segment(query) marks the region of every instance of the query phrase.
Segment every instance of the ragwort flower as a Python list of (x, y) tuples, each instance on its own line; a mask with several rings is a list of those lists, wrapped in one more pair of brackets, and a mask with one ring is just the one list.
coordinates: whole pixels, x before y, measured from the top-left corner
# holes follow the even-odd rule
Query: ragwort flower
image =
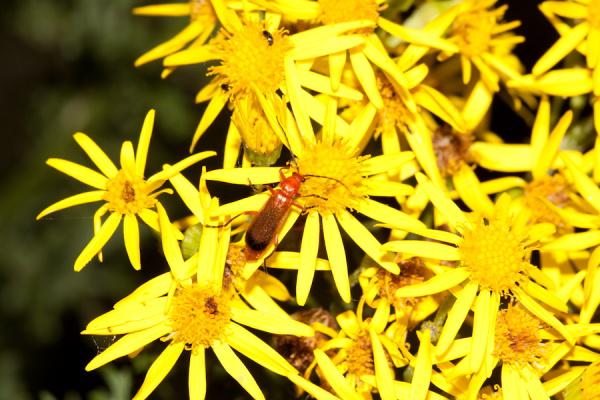
[[(157, 190), (170, 178), (176, 175), (182, 170), (193, 164), (217, 153), (210, 151), (203, 152), (191, 156), (146, 179), (144, 173), (155, 113), (152, 109), (147, 115), (142, 128), (136, 154), (130, 141), (124, 142), (121, 151), (121, 170), (117, 168), (101, 149), (84, 133), (75, 133), (74, 138), (102, 173), (100, 173), (69, 161), (54, 158), (48, 159), (47, 164), (72, 177), (97, 189), (96, 191), (82, 193), (57, 202), (44, 210), (36, 217), (39, 219), (53, 212), (76, 205), (99, 201), (105, 202), (94, 215), (94, 237), (84, 249), (75, 262), (75, 270), (79, 271), (98, 253), (113, 234), (123, 219), (124, 221), (124, 236), (126, 249), (132, 266), (136, 269), (141, 269), (140, 258), (138, 217), (152, 228), (158, 231), (158, 215), (153, 209), (158, 203), (156, 197), (163, 192), (171, 193), (170, 189)], [(102, 223), (101, 218), (109, 211), (111, 215)], [(173, 227), (178, 237), (182, 238), (181, 233)]]
[(436, 230), (411, 230), (416, 234), (435, 239), (441, 243), (408, 240), (386, 243), (382, 249), (431, 259), (460, 261), (456, 268), (445, 269), (432, 263), (428, 264), (437, 275), (426, 282), (398, 289), (395, 295), (405, 297), (424, 296), (450, 289), (458, 298), (449, 313), (436, 348), (438, 356), (446, 351), (462, 325), (469, 310), (474, 306), (474, 331), (471, 352), (470, 373), (480, 370), (487, 349), (491, 346), (489, 333), (494, 329), (501, 296), (510, 296), (516, 298), (530, 311), (563, 335), (569, 342), (573, 342), (573, 337), (561, 322), (538, 302), (544, 303), (557, 310), (567, 312), (567, 306), (558, 296), (536, 283), (531, 278), (543, 284), (548, 278), (528, 262), (526, 257), (539, 240), (554, 232), (554, 227), (546, 222), (516, 230), (512, 224), (512, 217), (508, 208), (511, 196), (503, 195), (497, 201), (494, 214), (485, 219), (476, 213), (468, 217), (422, 174), (417, 174), (417, 180), (434, 205), (447, 219), (450, 226), (463, 236)]
[[(347, 260), (338, 225), (376, 262), (384, 268), (394, 273), (399, 273), (399, 267), (385, 252), (381, 251), (379, 243), (361, 222), (349, 212), (354, 210), (378, 221), (415, 227), (424, 227), (422, 223), (397, 210), (369, 198), (369, 196), (393, 196), (407, 191), (407, 185), (379, 180), (374, 176), (411, 160), (413, 156), (411, 151), (374, 157), (365, 156), (355, 157), (355, 143), (360, 142), (360, 135), (354, 135), (351, 141), (342, 140), (307, 143), (296, 137), (291, 139), (297, 165), (291, 165), (290, 169), (304, 176), (305, 180), (299, 190), (299, 196), (296, 200), (308, 213), (303, 235), (298, 268), (297, 295), (298, 303), (302, 305), (307, 300), (317, 263), (317, 256), (322, 220), (325, 245), (332, 273), (338, 290), (344, 301), (350, 301)], [(210, 171), (205, 175), (205, 179), (240, 184), (265, 184), (280, 181), (280, 168), (242, 168)], [(270, 194), (262, 193), (220, 207), (214, 215), (234, 215), (248, 211), (259, 211)], [(291, 207), (291, 211), (286, 218), (278, 235), (280, 242), (300, 215), (299, 207)], [(274, 244), (270, 244), (259, 259), (255, 261), (245, 274), (251, 274), (274, 249)]]
[[(211, 348), (227, 372), (255, 399), (265, 399), (263, 394), (250, 373), (233, 350), (234, 349), (274, 372), (282, 375), (297, 374), (296, 370), (272, 348), (241, 325), (272, 333), (310, 336), (314, 334), (313, 329), (286, 316), (267, 313), (250, 309), (232, 292), (223, 288), (218, 280), (196, 279), (194, 272), (200, 267), (199, 276), (209, 276), (211, 270), (218, 270), (218, 256), (207, 260), (208, 265), (197, 266), (197, 256), (184, 261), (178, 243), (172, 235), (168, 234), (162, 237), (164, 251), (172, 271), (149, 282), (115, 305), (114, 309), (90, 322), (83, 334), (100, 335), (125, 335), (92, 360), (85, 369), (91, 371), (119, 357), (134, 353), (158, 339), (169, 343), (151, 366), (143, 383), (133, 400), (144, 400), (155, 389), (171, 369), (185, 349), (191, 351), (189, 388), (190, 398), (206, 398), (205, 350)], [(162, 229), (170, 225), (163, 208), (158, 205)], [(212, 253), (217, 254), (227, 240), (218, 242)]]

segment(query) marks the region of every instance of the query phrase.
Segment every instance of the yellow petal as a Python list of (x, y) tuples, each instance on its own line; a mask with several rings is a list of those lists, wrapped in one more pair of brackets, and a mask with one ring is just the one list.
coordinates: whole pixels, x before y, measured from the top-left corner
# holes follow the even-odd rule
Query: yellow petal
[(160, 58), (170, 55), (180, 50), (184, 47), (191, 41), (202, 36), (200, 43), (204, 43), (206, 40), (206, 35), (210, 35), (211, 32), (210, 23), (206, 26), (198, 21), (193, 21), (175, 36), (169, 40), (151, 49), (135, 60), (134, 65), (137, 67)]
[(449, 222), (452, 227), (459, 229), (467, 222), (467, 220), (464, 214), (455, 203), (448, 199), (442, 191), (438, 188), (426, 177), (422, 173), (417, 173), (416, 176), (417, 180), (433, 204), (444, 216)]
[(86, 192), (76, 195), (67, 198), (53, 204), (42, 211), (35, 219), (39, 219), (49, 214), (59, 210), (78, 205), (103, 200), (103, 197), (106, 192), (104, 191), (94, 191), (90, 192)]
[(373, 175), (389, 171), (389, 170), (406, 163), (414, 159), (414, 153), (409, 151), (380, 155), (369, 159), (361, 163), (361, 170), (366, 175)]
[(552, 242), (551, 242), (543, 247), (544, 250), (559, 250), (572, 251), (583, 250), (600, 244), (600, 231), (595, 230), (586, 232), (564, 235)]
[(311, 123), (305, 104), (302, 100), (301, 89), (297, 70), (294, 61), (290, 56), (286, 56), (284, 60), (286, 80), (287, 95), (289, 98), (296, 121), (300, 132), (304, 137), (309, 138), (314, 137), (314, 134)]
[(465, 132), (465, 126), (466, 124), (462, 115), (455, 105), (446, 97), (441, 93), (433, 88), (423, 84), (412, 91), (412, 94), (416, 103), (420, 106), (428, 110), (452, 126), (456, 130), (459, 132)]
[(427, 329), (419, 336), (420, 342), (419, 349), (417, 355), (413, 378), (411, 383), (411, 387), (409, 399), (412, 400), (426, 400), (432, 372), (431, 353), (431, 348), (430, 339), (431, 333), (429, 329)]
[[(357, 29), (371, 27), (375, 25), (373, 21), (364, 20), (360, 21), (354, 21), (339, 23), (331, 25), (325, 25), (311, 29), (289, 36), (295, 46), (308, 45), (323, 43), (324, 39), (334, 39), (339, 35), (343, 33)], [(313, 2), (304, 2), (302, 7), (309, 7), (313, 5)], [(320, 8), (315, 3), (315, 7)]]
[(532, 160), (531, 149), (529, 145), (505, 144), (495, 144), (480, 142), (471, 144), (470, 153), (478, 160), (478, 164), (482, 167), (496, 171), (505, 172), (519, 172), (531, 170)]
[(190, 358), (189, 381), (189, 391), (190, 399), (204, 399), (206, 395), (206, 375), (205, 352), (205, 348), (201, 347), (196, 350), (197, 351), (192, 352)]
[(137, 218), (134, 214), (125, 214), (124, 217), (124, 223), (123, 227), (125, 243), (126, 250), (130, 261), (135, 270), (141, 270), (140, 250), (139, 237), (139, 228)]
[(470, 209), (488, 217), (492, 217), (494, 210), (494, 205), (486, 193), (482, 190), (480, 182), (477, 176), (468, 164), (463, 163), (458, 171), (451, 176), (455, 187), (460, 197)]
[(370, 100), (377, 109), (381, 109), (383, 106), (383, 100), (377, 86), (375, 75), (372, 67), (361, 48), (357, 48), (350, 50), (350, 60), (356, 76), (365, 92)]
[(339, 400), (338, 398), (327, 391), (309, 381), (298, 375), (294, 374), (287, 374), (288, 379), (296, 385), (300, 387), (313, 397), (319, 400)]
[(151, 5), (133, 8), (133, 14), (137, 15), (152, 16), (185, 16), (190, 15), (190, 5), (186, 3), (181, 3), (177, 4), (165, 4)]
[(163, 251), (170, 267), (175, 268), (184, 263), (184, 261), (179, 244), (173, 234), (171, 227), (171, 223), (163, 206), (159, 202), (157, 205)]
[(249, 309), (232, 308), (233, 320), (239, 323), (259, 330), (275, 334), (291, 334), (299, 336), (313, 336), (314, 332), (311, 327), (288, 317), (282, 317), (282, 316)]
[(332, 91), (330, 81), (330, 79), (320, 74), (315, 73), (315, 72), (298, 69), (297, 71), (299, 80), (301, 86), (326, 94), (354, 100), (362, 100), (363, 96), (362, 93), (341, 83), (336, 91)]
[(351, 299), (350, 294), (350, 290), (348, 278), (348, 270), (345, 252), (341, 236), (335, 217), (331, 214), (322, 215), (323, 219), (323, 232), (325, 241), (325, 245), (333, 276), (335, 283), (342, 300), (348, 303)]
[(215, 341), (212, 346), (212, 348), (223, 367), (254, 399), (264, 399), (264, 396), (261, 391), (256, 382), (248, 370), (239, 358), (233, 351), (228, 344)]
[(443, 273), (432, 278), (422, 283), (403, 287), (394, 292), (396, 297), (411, 297), (424, 296), (439, 293), (458, 285), (467, 279), (470, 275), (470, 271), (463, 267), (461, 267)]
[(532, 281), (527, 281), (526, 283), (520, 286), (523, 290), (526, 293), (532, 297), (554, 308), (555, 309), (568, 314), (568, 308), (567, 304), (554, 294), (541, 286)]
[(398, 266), (385, 251), (380, 250), (381, 246), (380, 244), (364, 225), (354, 218), (349, 212), (343, 210), (336, 216), (339, 223), (346, 232), (361, 249), (382, 267), (394, 274), (399, 274), (400, 270)]
[(449, 312), (447, 320), (444, 326), (436, 347), (436, 353), (438, 357), (444, 354), (450, 346), (463, 323), (476, 297), (479, 285), (471, 280), (464, 288)]
[(420, 221), (396, 209), (371, 199), (364, 199), (360, 204), (358, 211), (362, 214), (377, 221), (381, 221), (385, 224), (392, 225), (398, 229), (410, 231), (414, 228), (425, 228), (425, 225)]
[(107, 349), (95, 357), (86, 367), (86, 371), (90, 371), (99, 367), (115, 359), (132, 353), (170, 332), (171, 328), (164, 323), (162, 323), (151, 328), (141, 331), (128, 334), (123, 337), (113, 344)]
[(427, 258), (450, 261), (460, 260), (461, 256), (457, 248), (445, 244), (427, 241), (411, 240), (399, 241), (389, 242), (383, 245), (381, 249), (388, 251), (392, 251), (405, 254)]
[[(290, 57), (295, 60), (311, 59), (327, 55), (331, 53), (335, 53), (356, 47), (364, 42), (364, 38), (359, 35), (349, 35), (347, 36), (341, 36), (325, 38), (317, 42), (309, 42), (297, 43), (296, 47), (286, 53), (286, 56)], [(293, 36), (292, 39), (294, 41)]]
[(101, 249), (111, 237), (119, 225), (121, 220), (122, 215), (119, 213), (113, 212), (107, 219), (102, 226), (75, 261), (75, 271), (80, 271)]
[(588, 69), (580, 68), (575, 68), (571, 69), (567, 69), (553, 70), (535, 79), (532, 75), (528, 75), (519, 80), (514, 80), (507, 82), (507, 87), (512, 88), (519, 88), (531, 90), (537, 92), (555, 96), (564, 96), (568, 97), (586, 94), (592, 91), (593, 87), (593, 83), (591, 73)]
[(203, 175), (204, 179), (243, 185), (251, 185), (267, 184), (280, 181), (279, 167), (254, 167), (252, 168), (242, 168), (221, 169), (209, 171)]
[(190, 149), (191, 153), (200, 138), (216, 118), (224, 107), (227, 102), (229, 98), (228, 94), (222, 90), (216, 92), (216, 95), (211, 100), (206, 108), (198, 126), (195, 132)]
[(317, 262), (317, 257), (319, 245), (320, 225), (319, 214), (314, 212), (307, 215), (301, 244), (300, 257), (296, 287), (297, 305), (304, 306), (308, 297), (313, 280)]
[(177, 174), (181, 171), (192, 165), (209, 157), (215, 156), (217, 152), (211, 151), (207, 151), (195, 154), (184, 159), (171, 166), (172, 165), (165, 164), (162, 171), (150, 177), (147, 182), (150, 185), (156, 182), (164, 181), (171, 178)]
[(557, 123), (541, 151), (533, 172), (534, 178), (539, 179), (547, 175), (547, 172), (552, 166), (557, 157), (560, 145), (564, 136), (572, 121), (573, 115), (572, 110), (568, 110), (560, 119)]
[(106, 183), (108, 178), (88, 168), (66, 160), (51, 158), (46, 163), (50, 166), (78, 180), (95, 188), (102, 190), (106, 190)]
[(169, 180), (187, 207), (200, 222), (203, 223), (203, 208), (200, 200), (200, 196), (198, 190), (190, 181), (185, 178), (182, 174), (179, 173), (169, 179)]
[(590, 26), (588, 22), (583, 21), (573, 28), (571, 32), (568, 35), (562, 36), (556, 41), (536, 63), (533, 67), (532, 72), (533, 76), (538, 76), (549, 70), (551, 68), (579, 45), (589, 32)]
[(471, 352), (469, 356), (470, 364), (470, 369), (473, 371), (477, 371), (481, 368), (484, 357), (487, 352), (487, 343), (489, 331), (491, 328), (489, 319), (491, 315), (496, 315), (498, 310), (490, 309), (490, 290), (484, 289), (478, 294), (474, 314), (473, 337)]
[(118, 170), (114, 164), (102, 150), (98, 146), (93, 140), (86, 135), (82, 133), (77, 133), (73, 136), (77, 142), (82, 148), (94, 163), (106, 177), (112, 178), (117, 174)]
[(377, 334), (373, 329), (369, 329), (373, 353), (375, 373), (376, 375), (377, 387), (382, 400), (395, 400), (395, 392), (393, 384), (393, 380), (384, 350)]
[(293, 367), (278, 353), (271, 347), (262, 340), (241, 326), (235, 323), (230, 323), (228, 327), (233, 333), (226, 338), (227, 343), (233, 348), (255, 362), (276, 373), (284, 376), (288, 373), (297, 373), (298, 371)]
[(337, 316), (336, 319), (340, 327), (343, 331), (345, 333), (352, 339), (356, 340), (361, 330), (356, 315), (351, 309), (347, 311), (342, 313)]
[(392, 22), (384, 18), (380, 17), (377, 22), (379, 27), (394, 36), (396, 36), (409, 43), (417, 45), (424, 46), (454, 53), (458, 52), (458, 47), (454, 44), (434, 34), (424, 30), (411, 29)]
[(146, 282), (140, 286), (132, 293), (115, 304), (115, 309), (131, 305), (133, 303), (144, 303), (167, 293), (172, 281), (172, 276), (170, 272), (167, 272), (156, 277)]
[(138, 176), (144, 176), (144, 174), (146, 163), (148, 151), (154, 123), (155, 114), (155, 110), (151, 109), (147, 114), (144, 121), (139, 140), (136, 155), (136, 171)]
[[(142, 303), (130, 303), (125, 306), (116, 307), (112, 310), (92, 320), (86, 327), (86, 330), (81, 334), (98, 334), (97, 331), (111, 328), (112, 330), (117, 329), (119, 333), (112, 333), (117, 334), (130, 333), (151, 327), (167, 319), (167, 317), (164, 313), (166, 302), (166, 297), (159, 297), (150, 299)], [(149, 326), (142, 326), (146, 321), (155, 319), (155, 317), (159, 317), (158, 321)]]
[(314, 349), (314, 355), (316, 360), (323, 373), (323, 375), (336, 393), (343, 399), (356, 400), (361, 400), (362, 398), (349, 384), (345, 378), (336, 367), (328, 356), (320, 349)]

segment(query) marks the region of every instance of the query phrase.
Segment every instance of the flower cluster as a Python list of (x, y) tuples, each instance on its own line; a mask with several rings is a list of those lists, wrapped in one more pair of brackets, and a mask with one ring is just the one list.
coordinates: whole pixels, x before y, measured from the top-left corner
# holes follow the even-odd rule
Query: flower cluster
[[(149, 5), (134, 9), (135, 15), (190, 16), (179, 34), (141, 56), (135, 66), (162, 59), (165, 77), (191, 63), (202, 67), (210, 82), (198, 91), (196, 102), (209, 102), (194, 134), (190, 132), (191, 153), (222, 112), (232, 117), (222, 155), (223, 168), (203, 172), (197, 186), (181, 172), (217, 152), (201, 151), (145, 179), (144, 171), (155, 114), (148, 112), (135, 154), (131, 142), (123, 143), (119, 170), (89, 136), (78, 132), (74, 138), (101, 172), (58, 158), (46, 163), (96, 189), (56, 202), (37, 217), (82, 203), (103, 202), (94, 216), (94, 236), (74, 264), (78, 272), (98, 254), (122, 221), (126, 250), (133, 268), (141, 269), (139, 221), (157, 232), (168, 268), (114, 305), (114, 309), (90, 322), (82, 334), (123, 336), (86, 365), (90, 371), (124, 355), (134, 355), (153, 341), (165, 342), (134, 399), (145, 399), (165, 377), (185, 350), (190, 352), (189, 397), (203, 399), (210, 390), (205, 371), (212, 366), (205, 354), (210, 347), (223, 367), (255, 400), (266, 397), (238, 353), (290, 381), (299, 397), (305, 393), (317, 399), (407, 399), (598, 399), (600, 348), (600, 100), (600, 0), (546, 1), (538, 7), (561, 35), (528, 73), (512, 49), (527, 38), (514, 33), (521, 23), (505, 19), (506, 8), (491, 0), (435, 2), (380, 0), (193, 0), (184, 4)], [(504, 143), (505, 132), (491, 132), (488, 114), (501, 99), (532, 126), (520, 143)], [(223, 205), (207, 190), (211, 180), (253, 187), (237, 200)], [(172, 222), (158, 197), (162, 193), (180, 196), (190, 217)], [(275, 167), (285, 145), (292, 156)], [(295, 297), (288, 289), (295, 282)]]

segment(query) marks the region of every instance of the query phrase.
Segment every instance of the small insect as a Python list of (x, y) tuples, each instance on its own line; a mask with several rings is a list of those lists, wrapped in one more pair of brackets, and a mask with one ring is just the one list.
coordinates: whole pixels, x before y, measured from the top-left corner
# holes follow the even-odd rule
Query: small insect
[(272, 46), (274, 41), (274, 39), (272, 35), (269, 31), (265, 30), (261, 33), (263, 33), (263, 35), (267, 40), (269, 44), (269, 46)]
[[(271, 195), (259, 211), (247, 211), (240, 214), (228, 221), (225, 225), (219, 226), (213, 226), (207, 225), (204, 227), (211, 227), (215, 228), (225, 226), (241, 215), (255, 215), (248, 228), (245, 238), (246, 245), (244, 253), (247, 261), (254, 261), (261, 258), (270, 244), (274, 242), (274, 248), (272, 253), (267, 258), (276, 250), (279, 242), (279, 232), (283, 223), (290, 211), (292, 206), (299, 208), (303, 212), (313, 207), (305, 207), (293, 201), (296, 197), (316, 197), (326, 201), (327, 199), (316, 194), (301, 195), (298, 193), (301, 185), (307, 177), (317, 177), (331, 179), (341, 184), (349, 190), (344, 183), (334, 178), (317, 175), (305, 175), (295, 172), (289, 177), (285, 177), (283, 170), (290, 167), (284, 167), (279, 170), (281, 181), (279, 187), (274, 189), (267, 185)], [(294, 154), (291, 153), (294, 164), (298, 167)]]

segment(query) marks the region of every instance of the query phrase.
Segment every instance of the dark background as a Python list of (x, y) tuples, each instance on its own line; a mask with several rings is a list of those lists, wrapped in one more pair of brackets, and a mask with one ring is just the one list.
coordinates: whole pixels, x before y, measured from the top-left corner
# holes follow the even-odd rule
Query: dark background
[[(0, 399), (130, 399), (139, 387), (147, 369), (161, 347), (151, 347), (132, 360), (119, 360), (89, 374), (83, 368), (97, 353), (111, 344), (113, 338), (79, 336), (91, 319), (109, 310), (113, 304), (140, 284), (166, 270), (166, 265), (151, 234), (142, 228), (142, 272), (137, 272), (129, 265), (123, 246), (122, 231), (118, 230), (104, 250), (104, 264), (94, 260), (79, 273), (73, 272), (73, 262), (92, 236), (94, 205), (71, 208), (36, 221), (35, 216), (47, 206), (66, 197), (87, 190), (86, 186), (45, 165), (45, 159), (55, 156), (93, 167), (71, 136), (79, 131), (89, 134), (117, 165), (121, 143), (129, 139), (136, 145), (144, 118), (149, 109), (155, 108), (157, 112), (146, 172), (148, 176), (160, 170), (162, 162), (173, 163), (186, 156), (191, 138), (204, 108), (192, 100), (203, 79), (200, 67), (182, 68), (166, 80), (160, 80), (160, 61), (134, 69), (133, 62), (139, 55), (169, 38), (187, 23), (187, 19), (135, 17), (131, 13), (132, 7), (150, 4), (139, 0), (3, 0), (0, 16), (0, 130), (2, 138), (0, 220)], [(516, 51), (529, 68), (557, 36), (538, 10), (534, 1), (521, 1), (510, 5), (506, 20), (520, 19), (524, 26), (516, 31), (527, 36), (527, 43), (518, 46)], [(522, 141), (529, 133), (529, 128), (507, 108), (498, 103), (492, 116), (494, 130), (511, 141)], [(220, 379), (224, 373), (215, 360), (209, 358), (208, 398), (249, 398), (231, 378)], [(156, 398), (187, 398), (187, 356), (185, 352), (175, 368), (151, 397)], [(253, 372), (268, 398), (291, 398), (293, 393), (290, 385), (254, 367)], [(200, 142), (197, 149), (222, 151), (227, 117), (223, 116)], [(198, 181), (201, 167), (197, 164), (184, 173), (193, 183)], [(177, 209), (175, 196), (161, 195), (168, 209)], [(202, 162), (212, 168), (220, 166), (216, 161)]]

